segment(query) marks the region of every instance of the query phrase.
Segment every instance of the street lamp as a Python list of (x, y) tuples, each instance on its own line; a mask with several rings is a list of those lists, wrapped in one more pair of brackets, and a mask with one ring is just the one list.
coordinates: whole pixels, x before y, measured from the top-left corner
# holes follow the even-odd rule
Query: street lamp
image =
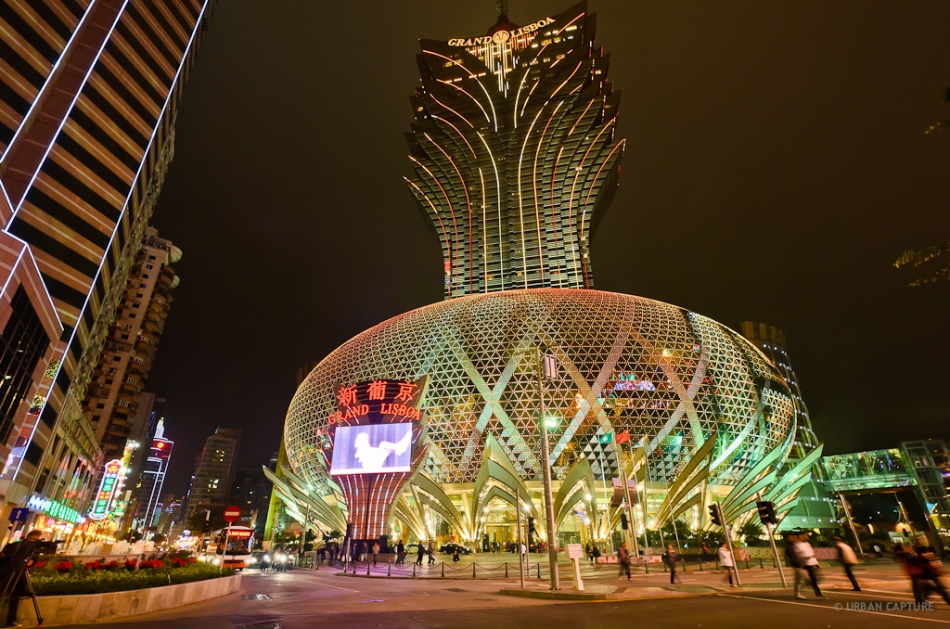
[(554, 511), (548, 433), (548, 422), (545, 414), (544, 391), (545, 379), (557, 379), (557, 361), (555, 357), (544, 355), (542, 347), (539, 343), (536, 347), (539, 403), (538, 416), (542, 429), (542, 458), (547, 537), (551, 580), (551, 590), (560, 590), (560, 585), (558, 569), (557, 542), (555, 527), (556, 521)]

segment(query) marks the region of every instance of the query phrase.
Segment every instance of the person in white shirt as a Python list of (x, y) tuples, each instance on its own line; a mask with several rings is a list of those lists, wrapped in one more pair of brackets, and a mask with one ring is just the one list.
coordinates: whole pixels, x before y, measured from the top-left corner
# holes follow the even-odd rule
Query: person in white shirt
[(807, 534), (802, 533), (797, 536), (792, 546), (792, 550), (798, 570), (796, 570), (795, 591), (795, 598), (806, 598), (800, 594), (800, 586), (803, 579), (801, 574), (803, 570), (806, 573), (811, 584), (816, 597), (821, 598), (823, 597), (817, 581), (817, 571), (819, 564), (813, 548), (807, 540)]
[(728, 582), (733, 587), (737, 587), (737, 586), (733, 578), (733, 570), (735, 569), (735, 565), (732, 553), (729, 550), (725, 542), (720, 542), (717, 553), (719, 564), (726, 569)]
[(841, 537), (835, 536), (833, 539), (838, 552), (838, 558), (844, 569), (846, 575), (849, 579), (853, 587), (853, 591), (861, 591), (852, 571), (854, 566), (859, 562), (854, 551)]

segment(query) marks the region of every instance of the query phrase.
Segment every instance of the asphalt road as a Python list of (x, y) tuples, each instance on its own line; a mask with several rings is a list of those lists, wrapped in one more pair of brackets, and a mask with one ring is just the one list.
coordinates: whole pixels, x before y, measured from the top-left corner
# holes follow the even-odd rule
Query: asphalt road
[(241, 592), (227, 597), (174, 610), (100, 624), (115, 628), (146, 629), (171, 627), (186, 629), (301, 629), (310, 627), (403, 629), (428, 628), (518, 629), (562, 627), (588, 629), (632, 626), (674, 628), (764, 627), (770, 629), (813, 627), (819, 628), (922, 627), (950, 625), (950, 606), (934, 600), (933, 610), (900, 609), (914, 602), (907, 583), (895, 565), (863, 566), (858, 574), (864, 591), (855, 593), (834, 567), (826, 568), (822, 585), (826, 598), (818, 599), (808, 590), (806, 600), (793, 600), (790, 590), (780, 589), (775, 570), (743, 571), (743, 588), (725, 588), (721, 573), (687, 573), (680, 585), (670, 586), (667, 574), (636, 575), (631, 583), (605, 574), (588, 582), (593, 586), (651, 597), (632, 600), (587, 602), (553, 601), (507, 597), (498, 593), (502, 587), (512, 587), (512, 580), (429, 580), (344, 578), (329, 570), (245, 575)]

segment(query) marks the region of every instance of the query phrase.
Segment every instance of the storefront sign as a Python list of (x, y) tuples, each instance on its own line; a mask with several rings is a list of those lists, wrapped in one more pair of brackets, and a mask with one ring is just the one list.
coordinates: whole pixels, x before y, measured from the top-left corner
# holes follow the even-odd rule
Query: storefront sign
[(27, 504), (27, 508), (36, 512), (48, 515), (55, 519), (62, 520), (76, 524), (85, 522), (85, 517), (81, 515), (76, 511), (57, 502), (34, 495), (29, 500)]
[(114, 459), (106, 464), (97, 496), (92, 509), (89, 514), (90, 519), (98, 521), (105, 519), (107, 517), (110, 504), (117, 488), (117, 483), (121, 469), (121, 463), (119, 459)]

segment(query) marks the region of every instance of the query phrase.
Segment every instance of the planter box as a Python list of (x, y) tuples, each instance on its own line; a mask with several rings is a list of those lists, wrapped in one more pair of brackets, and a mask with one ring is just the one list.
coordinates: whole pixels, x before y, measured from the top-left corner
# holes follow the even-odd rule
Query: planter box
[[(41, 613), (44, 619), (44, 626), (95, 623), (106, 620), (164, 610), (227, 595), (240, 590), (241, 574), (188, 583), (136, 590), (98, 594), (39, 596), (38, 600)], [(29, 598), (22, 598), (18, 611), (18, 621), (28, 628), (38, 626), (32, 602)]]

